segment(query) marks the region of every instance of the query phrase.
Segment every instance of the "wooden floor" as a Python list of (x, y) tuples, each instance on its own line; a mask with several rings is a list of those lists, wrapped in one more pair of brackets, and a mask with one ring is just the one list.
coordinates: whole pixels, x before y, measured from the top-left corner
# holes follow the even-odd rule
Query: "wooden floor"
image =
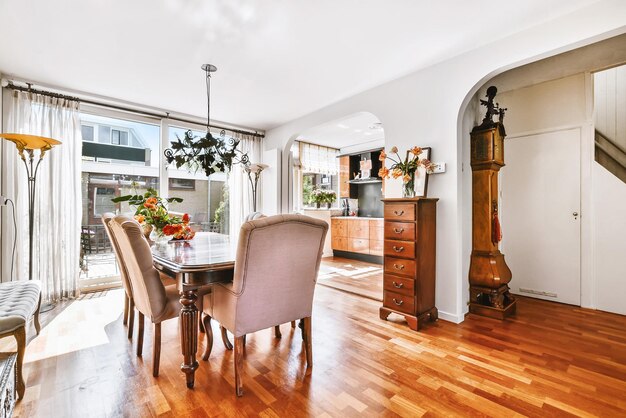
[(382, 265), (364, 262), (356, 260), (337, 257), (329, 257), (323, 259), (318, 278), (319, 284), (382, 302), (383, 290)]
[(313, 369), (307, 376), (300, 333), (283, 324), (283, 339), (274, 339), (270, 329), (248, 336), (245, 357), (244, 398), (234, 396), (233, 353), (225, 350), (218, 337), (209, 363), (200, 361), (195, 390), (188, 390), (179, 367), (181, 360), (176, 319), (164, 323), (163, 344), (160, 378), (151, 377), (151, 327), (147, 327), (143, 359), (136, 358), (121, 321), (122, 292), (118, 290), (72, 303), (43, 329), (42, 333), (28, 345), (26, 366), (27, 382), (26, 398), (16, 408), (17, 417), (183, 416), (188, 417), (223, 416), (494, 416), (579, 416), (626, 417), (626, 317), (597, 312), (549, 302), (520, 298), (516, 318), (503, 322), (469, 315), (464, 323), (457, 325), (441, 320), (419, 332), (410, 331), (400, 319), (391, 317), (389, 322), (378, 319), (378, 302), (319, 286), (316, 290), (313, 318)]

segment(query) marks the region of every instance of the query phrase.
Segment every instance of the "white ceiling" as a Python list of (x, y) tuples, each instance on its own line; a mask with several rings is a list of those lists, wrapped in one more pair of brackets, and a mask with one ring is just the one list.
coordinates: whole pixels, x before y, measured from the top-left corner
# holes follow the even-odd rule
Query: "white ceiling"
[(357, 145), (361, 145), (369, 143), (380, 143), (384, 138), (384, 129), (377, 117), (370, 113), (366, 112), (362, 112), (337, 120), (333, 121), (317, 126), (306, 131), (299, 135), (298, 140), (339, 149)]
[(491, 0), (388, 1), (378, 0), (159, 0), (3, 0), (0, 4), (0, 71), (47, 84), (106, 96), (198, 116), (205, 116), (204, 75), (198, 67), (208, 61), (219, 68), (213, 79), (213, 100), (212, 117), (217, 120), (263, 129), (271, 128), (372, 87), (580, 8), (597, 0), (532, 0), (495, 2)]

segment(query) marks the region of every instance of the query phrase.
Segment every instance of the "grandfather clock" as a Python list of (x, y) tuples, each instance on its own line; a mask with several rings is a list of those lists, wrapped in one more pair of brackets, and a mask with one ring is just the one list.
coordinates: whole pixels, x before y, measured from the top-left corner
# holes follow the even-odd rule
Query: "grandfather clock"
[[(504, 256), (499, 250), (501, 234), (498, 212), (499, 205), (498, 188), (498, 172), (504, 165), (504, 146), (505, 131), (503, 123), (505, 109), (501, 109), (498, 104), (493, 102), (497, 91), (496, 87), (492, 86), (487, 89), (487, 100), (481, 100), (481, 104), (487, 107), (487, 112), (481, 124), (473, 129), (471, 133), (472, 202), (472, 251), (469, 275), (470, 291), (470, 312), (481, 315), (502, 319), (515, 312), (516, 300), (510, 293), (508, 284), (513, 276), (505, 261)], [(493, 121), (494, 116), (498, 116), (498, 122)]]

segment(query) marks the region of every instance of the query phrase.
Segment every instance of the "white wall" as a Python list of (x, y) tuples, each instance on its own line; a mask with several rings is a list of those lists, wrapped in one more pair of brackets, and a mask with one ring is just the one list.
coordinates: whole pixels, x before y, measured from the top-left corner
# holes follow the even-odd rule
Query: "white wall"
[(596, 110), (594, 120), (596, 129), (600, 131), (603, 135), (618, 145), (624, 150), (626, 150), (626, 64), (618, 67), (613, 68), (594, 74), (594, 106)]
[(595, 302), (597, 309), (626, 315), (626, 303), (624, 299), (626, 292), (626, 184), (612, 174), (599, 164), (593, 161), (592, 171), (593, 177), (593, 191), (594, 211), (593, 215), (594, 229), (594, 236), (593, 241), (595, 260), (593, 265)]
[[(468, 279), (462, 267), (465, 261), (461, 243), (471, 226), (462, 210), (462, 198), (466, 184), (462, 180), (462, 144), (469, 140), (469, 132), (461, 129), (465, 108), (478, 88), (495, 74), (532, 61), (624, 32), (626, 19), (626, 2), (613, 0), (604, 0), (562, 18), (542, 24), (475, 50), (346, 99), (267, 132), (265, 143), (266, 149), (286, 147), (293, 138), (307, 129), (355, 112), (368, 111), (378, 116), (384, 126), (386, 146), (396, 145), (403, 151), (414, 145), (433, 147), (434, 160), (447, 162), (448, 172), (430, 178), (429, 196), (439, 197), (437, 229), (437, 289), (436, 302), (442, 319), (461, 322), (467, 309), (464, 305), (464, 282)], [(285, 164), (283, 164), (282, 209), (288, 211), (286, 199), (288, 184)], [(401, 195), (399, 182), (389, 182), (385, 196), (397, 196)]]

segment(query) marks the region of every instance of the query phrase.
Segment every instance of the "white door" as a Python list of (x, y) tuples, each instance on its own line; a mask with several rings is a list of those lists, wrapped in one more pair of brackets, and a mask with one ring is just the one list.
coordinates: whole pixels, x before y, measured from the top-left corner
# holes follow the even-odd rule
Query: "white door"
[(503, 237), (501, 249), (512, 272), (512, 279), (509, 285), (512, 293), (571, 304), (580, 306), (580, 148), (581, 134), (578, 128), (509, 139), (505, 139), (505, 166), (500, 171), (501, 204), (500, 213)]

